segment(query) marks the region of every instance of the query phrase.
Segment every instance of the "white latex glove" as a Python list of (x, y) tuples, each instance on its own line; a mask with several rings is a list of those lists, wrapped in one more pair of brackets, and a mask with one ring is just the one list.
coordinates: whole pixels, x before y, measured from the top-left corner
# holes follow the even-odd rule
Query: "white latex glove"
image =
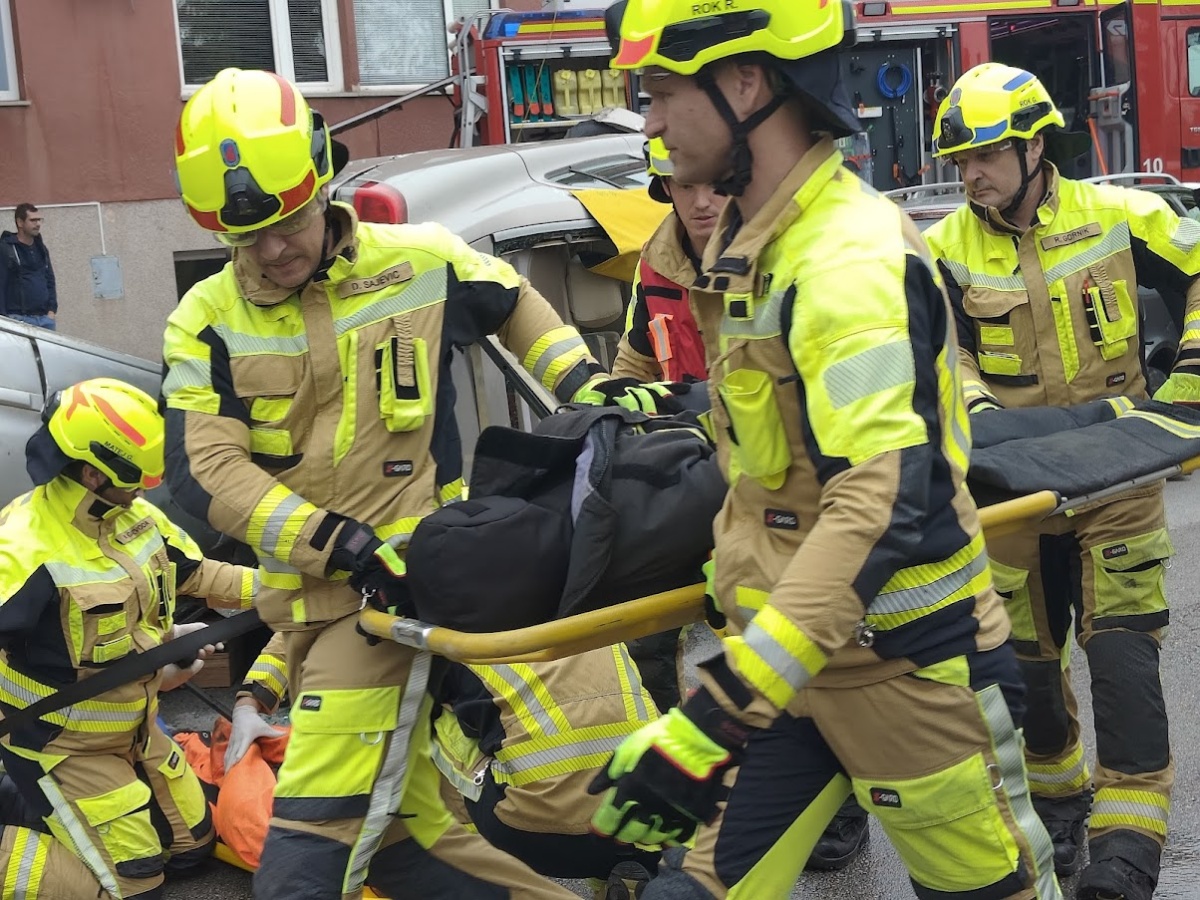
[[(188, 681), (203, 668), (204, 661), (223, 649), (223, 643), (203, 645), (197, 652), (196, 657), (188, 667), (182, 667), (173, 663), (164, 666), (162, 670), (162, 680), (160, 687), (160, 691), (169, 691), (177, 688)], [(174, 624), (171, 636), (171, 640), (181, 637), (207, 627), (205, 623)]]
[(260, 738), (267, 738), (281, 736), (286, 732), (270, 727), (259, 714), (257, 702), (251, 698), (245, 697), (237, 702), (233, 711), (232, 728), (224, 760), (224, 765), (227, 772), (240, 761), (253, 743)]

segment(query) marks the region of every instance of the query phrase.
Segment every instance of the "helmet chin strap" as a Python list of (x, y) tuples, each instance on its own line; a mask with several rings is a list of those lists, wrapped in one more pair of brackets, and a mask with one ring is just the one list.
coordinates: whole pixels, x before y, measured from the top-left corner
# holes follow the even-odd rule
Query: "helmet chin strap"
[[(1002, 219), (1015, 227), (1012, 217), (1016, 214), (1027, 196), (1029, 188), (1042, 172), (1040, 165), (1030, 172), (1026, 160), (1027, 141), (1019, 138), (1015, 143), (1021, 175), (1021, 184), (1010, 203), (1002, 210), (996, 209)], [(988, 212), (990, 208), (970, 201), (969, 205), (976, 214), (986, 222), (988, 218)]]
[(763, 107), (743, 121), (739, 121), (709, 69), (702, 69), (696, 76), (696, 82), (707, 94), (731, 133), (733, 140), (730, 157), (730, 174), (713, 182), (713, 187), (718, 194), (736, 197), (741, 196), (752, 179), (753, 155), (748, 143), (749, 134), (783, 105), (787, 97), (783, 94), (777, 94)]
[[(336, 256), (325, 256), (325, 243), (329, 242), (336, 245), (337, 240), (335, 236), (331, 241), (331, 234), (335, 227), (335, 220), (331, 205), (327, 201), (324, 213), (325, 228), (323, 236), (322, 258), (313, 269), (303, 284), (305, 286), (320, 276), (326, 273), (335, 260)], [(302, 286), (299, 290), (304, 290)]]

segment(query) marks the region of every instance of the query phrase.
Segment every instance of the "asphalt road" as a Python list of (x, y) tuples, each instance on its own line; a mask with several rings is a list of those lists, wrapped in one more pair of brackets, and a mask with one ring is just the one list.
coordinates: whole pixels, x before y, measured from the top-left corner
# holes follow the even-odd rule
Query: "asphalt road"
[[(1157, 896), (1158, 900), (1192, 900), (1200, 896), (1200, 678), (1200, 647), (1191, 635), (1200, 629), (1200, 601), (1195, 586), (1200, 568), (1200, 475), (1167, 484), (1168, 518), (1176, 551), (1168, 576), (1168, 592), (1173, 605), (1171, 630), (1163, 651), (1163, 683), (1172, 726), (1176, 776), (1168, 842)], [(904, 870), (879, 828), (873, 822), (871, 845), (859, 860), (840, 873), (804, 874), (791, 896), (823, 900), (895, 900), (913, 895)], [(213, 861), (205, 869), (186, 879), (167, 884), (166, 900), (250, 900), (249, 875)], [(176, 727), (201, 728), (210, 726), (213, 714), (194, 699), (179, 691), (163, 699), (163, 715)], [(1074, 681), (1089, 748), (1094, 748), (1086, 664), (1082, 653), (1074, 654)], [(692, 642), (689, 658), (706, 655), (712, 644), (702, 638)], [(1074, 897), (1074, 878), (1064, 882), (1064, 897)], [(589, 896), (577, 882), (572, 884), (581, 896)]]

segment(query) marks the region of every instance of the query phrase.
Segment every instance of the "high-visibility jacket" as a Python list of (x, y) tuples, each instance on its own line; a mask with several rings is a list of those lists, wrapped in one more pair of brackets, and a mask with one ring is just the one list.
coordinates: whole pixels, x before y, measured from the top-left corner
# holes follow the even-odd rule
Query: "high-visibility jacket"
[(434, 724), (433, 760), (441, 772), (463, 796), (476, 800), (488, 771), (496, 783), (508, 786), (494, 811), (497, 818), (513, 828), (543, 833), (571, 834), (587, 832), (595, 805), (587, 803), (587, 786), (625, 737), (658, 717), (658, 711), (623, 643), (550, 662), (484, 666), (454, 665), (437, 692), (444, 705)]
[[(145, 652), (160, 645), (172, 631), (177, 593), (206, 597), (210, 606), (237, 609), (250, 608), (258, 584), (255, 570), (205, 559), (195, 542), (148, 501), (138, 498), (130, 508), (114, 507), (64, 475), (13, 500), (0, 514), (0, 695), (0, 709), (21, 709), (135, 652)], [(155, 714), (160, 676), (156, 673), (44, 716), (39, 721), (4, 738), (13, 748), (64, 753), (130, 749), (129, 735)]]
[[(970, 438), (955, 358), (953, 318), (920, 234), (901, 211), (842, 166), (841, 155), (826, 138), (806, 153), (753, 220), (743, 223), (737, 201), (726, 204), (691, 297), (709, 357), (713, 434), (730, 490), (714, 524), (715, 596), (729, 620), (724, 667), (704, 671), (705, 685), (749, 723), (764, 724), (792, 705), (806, 684), (845, 685), (872, 683), (968, 652), (1000, 646), (1010, 632), (1000, 598), (993, 586), (976, 509), (965, 485)], [(730, 682), (713, 674), (730, 671), (745, 685), (729, 692)]]
[(276, 630), (303, 630), (357, 611), (362, 599), (346, 584), (347, 573), (326, 571), (342, 515), (370, 524), (380, 537), (402, 546), (420, 518), (462, 494), (462, 450), (454, 413), (455, 393), (449, 370), (453, 351), (494, 332), (541, 383), (566, 402), (596, 369), (581, 338), (509, 264), (475, 251), (443, 227), (359, 224), (351, 207), (336, 203), (330, 207), (339, 239), (330, 261), (299, 291), (287, 291), (265, 280), (248, 255), (238, 252), (222, 271), (191, 288), (169, 319), (164, 348), (168, 479), (179, 503), (223, 532), (247, 543), (261, 560), (263, 587), (256, 604), (264, 620)]
[(1048, 191), (1032, 227), (1022, 233), (990, 210), (986, 220), (965, 205), (926, 231), (926, 238), (944, 277), (958, 323), (959, 348), (969, 409), (992, 402), (1008, 407), (1073, 405), (1108, 396), (1145, 397), (1138, 284), (1186, 297), (1184, 333), (1168, 389), (1160, 398), (1200, 401), (1200, 222), (1177, 216), (1161, 198), (1147, 191), (1062, 179), (1052, 165), (1046, 164)]
[(643, 382), (665, 381), (704, 380), (707, 376), (703, 345), (689, 301), (688, 289), (699, 272), (699, 260), (695, 257), (686, 233), (677, 215), (671, 212), (664, 220), (644, 248), (635, 275), (632, 297), (627, 309), (625, 333), (620, 341), (612, 372), (614, 377), (631, 377)]

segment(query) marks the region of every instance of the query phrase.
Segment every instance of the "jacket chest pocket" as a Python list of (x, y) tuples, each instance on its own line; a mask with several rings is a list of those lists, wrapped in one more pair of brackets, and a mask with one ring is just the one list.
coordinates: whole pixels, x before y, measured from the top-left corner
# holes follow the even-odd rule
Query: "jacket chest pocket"
[(718, 430), (725, 430), (731, 440), (729, 483), (733, 485), (738, 474), (744, 474), (758, 481), (769, 490), (776, 490), (782, 486), (792, 461), (791, 450), (776, 392), (775, 380), (769, 372), (751, 368), (736, 368), (728, 372), (715, 387), (720, 401), (713, 409), (713, 421)]
[(1068, 300), (1078, 303), (1087, 324), (1092, 344), (1098, 348), (1103, 359), (1109, 361), (1119, 359), (1128, 352), (1131, 339), (1136, 339), (1139, 328), (1139, 319), (1135, 285), (1132, 292), (1130, 282), (1124, 279), (1110, 279), (1104, 263), (1099, 263), (1067, 279), (1060, 288)]
[(140, 607), (136, 587), (128, 576), (115, 581), (70, 587), (64, 590), (67, 607), (68, 633), (77, 665), (85, 667), (105, 665), (125, 656), (133, 649), (133, 632), (140, 618)]
[(964, 311), (974, 320), (976, 343), (976, 355), (981, 373), (990, 380), (1002, 383), (1037, 383), (1037, 374), (1030, 374), (1036, 344), (1032, 337), (1028, 295), (1022, 291), (1003, 291), (971, 285), (964, 293), (963, 300)]
[(433, 380), (431, 376), (430, 347), (426, 339), (415, 335), (412, 317), (393, 318), (387, 335), (375, 345), (374, 355), (376, 382), (378, 392), (380, 416), (387, 430), (394, 433), (410, 432), (420, 429), (434, 412)]
[(300, 456), (295, 453), (295, 443), (289, 421), (302, 380), (304, 364), (301, 357), (259, 356), (236, 359), (233, 364), (235, 391), (238, 397), (246, 401), (250, 422), (250, 451), (256, 462), (268, 468), (279, 469), (288, 468), (299, 462)]

